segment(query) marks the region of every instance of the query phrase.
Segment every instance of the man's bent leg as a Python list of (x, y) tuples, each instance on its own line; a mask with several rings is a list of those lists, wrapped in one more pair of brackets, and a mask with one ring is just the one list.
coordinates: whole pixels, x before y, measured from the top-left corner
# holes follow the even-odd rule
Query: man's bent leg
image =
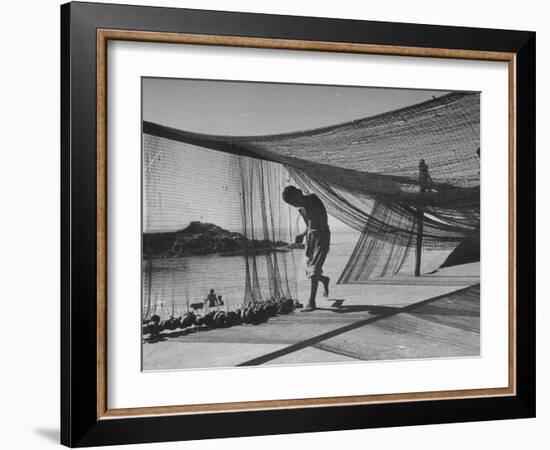
[(320, 277), (320, 281), (323, 285), (324, 289), (323, 293), (323, 297), (328, 298), (329, 294), (329, 286), (330, 278), (326, 276), (321, 275)]

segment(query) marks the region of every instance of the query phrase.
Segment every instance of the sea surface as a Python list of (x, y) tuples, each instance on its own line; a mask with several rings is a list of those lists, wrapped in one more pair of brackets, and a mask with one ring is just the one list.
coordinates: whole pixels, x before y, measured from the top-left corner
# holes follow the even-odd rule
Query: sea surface
[[(175, 258), (160, 258), (143, 261), (142, 284), (143, 316), (147, 317), (153, 314), (158, 314), (163, 318), (172, 315), (179, 316), (187, 312), (190, 304), (204, 301), (210, 289), (214, 289), (217, 296), (221, 295), (225, 304), (223, 309), (230, 310), (242, 307), (245, 287), (245, 258), (240, 256), (199, 255)], [(338, 292), (344, 288), (336, 283), (346, 264), (361, 233), (354, 231), (333, 231), (331, 235), (331, 247), (324, 266), (324, 274), (331, 278), (331, 297), (338, 297)], [(294, 297), (303, 302), (309, 295), (310, 284), (305, 274), (304, 249), (296, 249), (291, 251), (277, 252), (279, 268), (283, 273), (286, 261), (286, 271), (290, 289)], [(269, 299), (269, 284), (266, 260), (264, 254), (256, 257), (259, 282), (263, 299)], [(442, 253), (425, 251), (423, 255), (423, 261), (427, 261), (431, 253)], [(403, 268), (412, 271), (412, 266)], [(442, 257), (434, 255), (438, 260)]]
[[(239, 256), (198, 255), (178, 258), (160, 258), (144, 261), (142, 273), (142, 289), (144, 315), (157, 313), (162, 316), (179, 315), (186, 312), (189, 304), (203, 301), (210, 289), (214, 289), (217, 295), (221, 295), (227, 309), (233, 309), (241, 306), (245, 287), (245, 257)], [(361, 233), (353, 231), (333, 232), (331, 236), (331, 248), (324, 266), (324, 273), (331, 278), (331, 284), (335, 284), (347, 261)], [(309, 294), (309, 282), (305, 275), (304, 249), (296, 249), (291, 251), (277, 252), (280, 271), (283, 271), (286, 261), (287, 275), (291, 292), (303, 301)], [(263, 297), (269, 298), (269, 284), (266, 260), (265, 255), (257, 255), (258, 276)]]

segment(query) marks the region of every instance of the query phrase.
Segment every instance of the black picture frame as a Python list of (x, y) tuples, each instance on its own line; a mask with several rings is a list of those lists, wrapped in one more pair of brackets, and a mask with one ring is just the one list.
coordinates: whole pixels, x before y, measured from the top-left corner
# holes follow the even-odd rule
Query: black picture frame
[[(256, 14), (88, 3), (77, 2), (61, 5), (61, 334), (61, 443), (72, 447), (291, 433), (535, 417), (535, 58), (535, 36), (533, 32)], [(97, 108), (96, 54), (98, 29), (131, 30), (297, 40), (514, 53), (516, 57), (515, 91), (516, 113), (516, 267), (516, 394), (507, 396), (279, 409), (222, 413), (145, 416), (110, 419), (98, 417), (98, 399), (97, 266)]]

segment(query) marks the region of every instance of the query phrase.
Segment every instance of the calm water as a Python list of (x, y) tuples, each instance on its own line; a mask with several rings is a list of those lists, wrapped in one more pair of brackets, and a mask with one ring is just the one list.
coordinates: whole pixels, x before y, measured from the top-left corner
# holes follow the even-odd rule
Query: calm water
[[(152, 259), (151, 284), (151, 313), (158, 313), (164, 316), (171, 314), (173, 310), (178, 315), (186, 311), (188, 303), (203, 301), (210, 288), (215, 289), (217, 295), (221, 295), (227, 306), (236, 308), (241, 305), (245, 286), (245, 259), (241, 256), (229, 256), (204, 255), (176, 258)], [(333, 232), (331, 238), (331, 249), (324, 266), (324, 273), (331, 277), (331, 282), (335, 283), (343, 269), (359, 236), (358, 232)], [(298, 298), (304, 300), (309, 292), (309, 283), (305, 276), (304, 251), (298, 249), (293, 251), (277, 253), (280, 271), (284, 269), (284, 258), (286, 265), (290, 288), (294, 292), (298, 291)], [(267, 268), (265, 256), (257, 256), (258, 276), (263, 295), (268, 296), (268, 287)], [(149, 294), (149, 261), (143, 264), (143, 301), (144, 313), (147, 309)]]
[[(144, 262), (142, 279), (143, 291), (143, 306), (145, 315), (149, 302), (149, 278), (151, 279), (150, 300), (150, 314), (158, 313), (163, 317), (173, 314), (180, 315), (186, 312), (188, 303), (202, 302), (212, 287), (217, 295), (222, 295), (227, 309), (234, 309), (241, 306), (245, 287), (245, 259), (241, 256), (228, 256), (204, 255), (176, 258), (152, 259), (152, 271), (149, 272), (148, 265), (150, 261)], [(324, 266), (324, 273), (331, 278), (331, 295), (338, 295), (337, 281), (346, 264), (359, 236), (357, 231), (333, 232), (331, 238), (331, 249)], [(293, 293), (298, 292), (298, 299), (302, 301), (309, 296), (309, 282), (305, 276), (304, 251), (299, 249), (293, 251), (277, 253), (280, 271), (284, 270), (284, 259), (286, 263), (289, 285)], [(267, 299), (269, 290), (266, 260), (264, 254), (257, 257), (258, 276), (263, 295)], [(404, 265), (403, 270), (412, 272), (413, 255), (411, 260)], [(427, 262), (430, 257), (429, 252), (425, 252), (422, 260)]]

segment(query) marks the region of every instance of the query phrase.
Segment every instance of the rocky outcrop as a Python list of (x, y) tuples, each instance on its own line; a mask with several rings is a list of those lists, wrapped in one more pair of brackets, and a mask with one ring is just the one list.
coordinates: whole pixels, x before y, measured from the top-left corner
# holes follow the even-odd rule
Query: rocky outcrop
[(253, 240), (245, 238), (242, 234), (226, 230), (214, 224), (193, 221), (185, 229), (173, 232), (155, 233), (143, 233), (143, 250), (145, 258), (156, 257), (175, 257), (212, 254), (227, 255), (242, 255), (245, 251), (259, 253), (283, 250), (288, 244), (282, 241), (274, 242), (270, 240)]

